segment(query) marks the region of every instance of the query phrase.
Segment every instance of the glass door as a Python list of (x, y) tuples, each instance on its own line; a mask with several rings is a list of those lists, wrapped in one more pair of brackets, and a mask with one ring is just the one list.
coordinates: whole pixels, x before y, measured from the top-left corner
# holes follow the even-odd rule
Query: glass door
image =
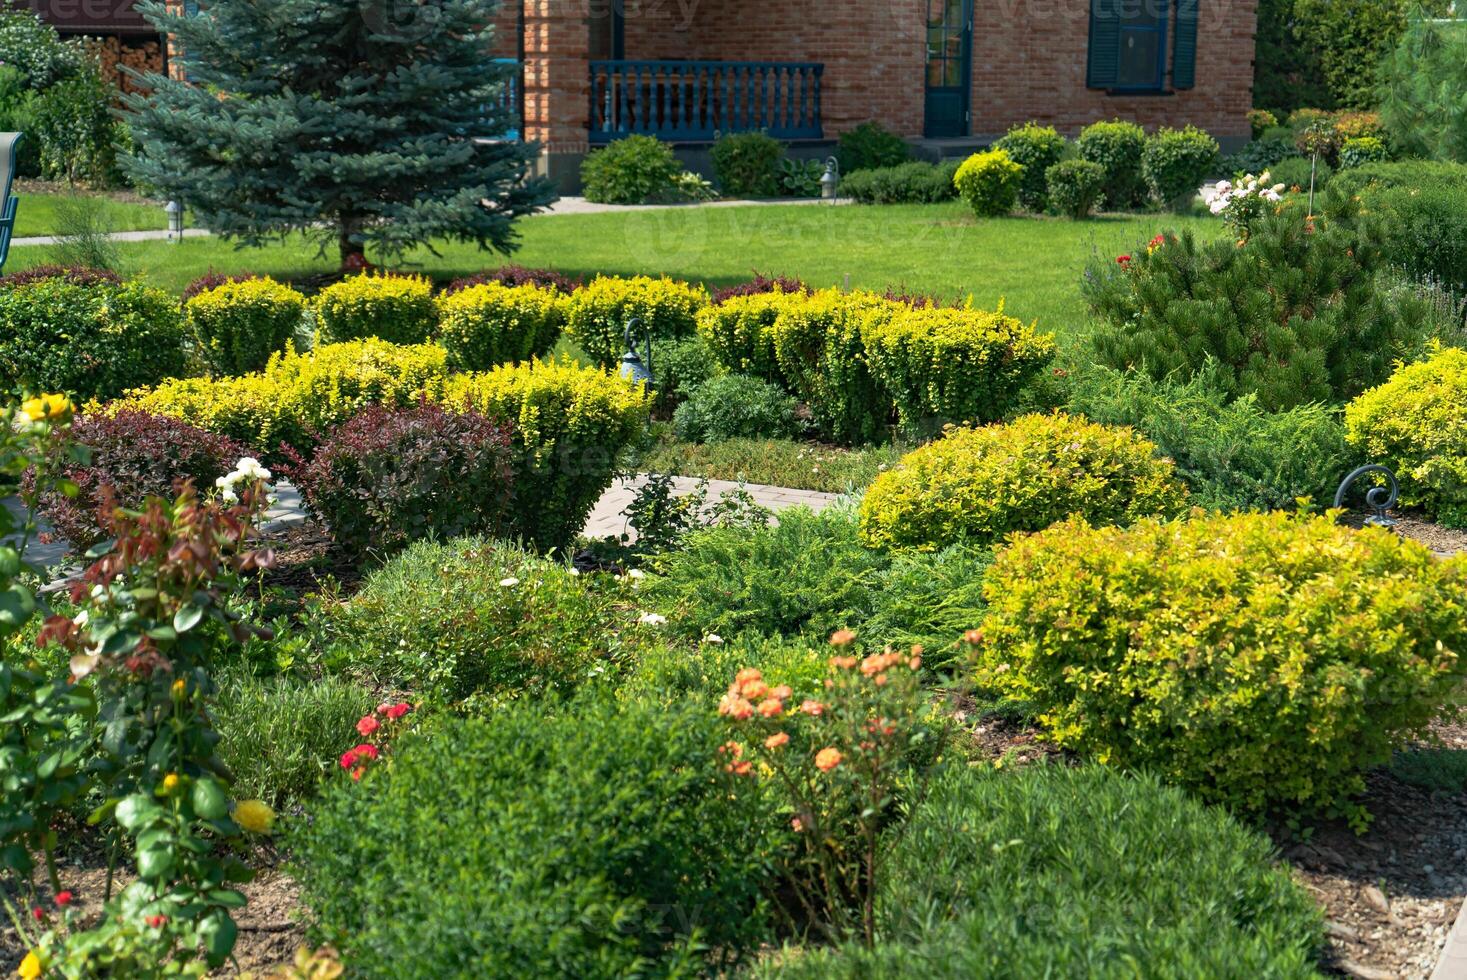
[(972, 0), (927, 0), (925, 134), (928, 138), (950, 138), (968, 135), (969, 102), (971, 87), (971, 22)]

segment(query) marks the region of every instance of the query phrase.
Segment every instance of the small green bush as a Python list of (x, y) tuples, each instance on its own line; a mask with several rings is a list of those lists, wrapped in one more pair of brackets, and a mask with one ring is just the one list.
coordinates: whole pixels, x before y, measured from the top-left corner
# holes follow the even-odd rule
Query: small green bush
[(1188, 207), (1199, 192), (1203, 182), (1214, 170), (1218, 162), (1219, 147), (1215, 139), (1203, 131), (1189, 125), (1180, 130), (1163, 127), (1147, 139), (1142, 156), (1142, 175), (1152, 196), (1163, 205), (1177, 209)]
[(785, 821), (754, 790), (730, 797), (718, 749), (727, 736), (705, 699), (672, 703), (588, 701), (558, 707), (529, 701), (497, 712), (492, 721), (452, 721), (430, 735), (399, 739), (390, 766), (369, 772), (359, 785), (339, 778), (292, 838), (305, 899), (325, 933), (336, 940), (353, 976), (373, 978), (426, 977), (688, 977), (728, 967), (765, 937), (769, 925), (761, 897)]
[(565, 320), (564, 303), (556, 292), (531, 285), (506, 286), (496, 282), (488, 282), (438, 297), (438, 340), (448, 353), (448, 366), (460, 370), (486, 370), (501, 364), (525, 361), (548, 354), (559, 337)]
[(1138, 206), (1144, 201), (1145, 185), (1141, 175), (1141, 164), (1146, 135), (1141, 126), (1129, 121), (1114, 120), (1107, 122), (1097, 122), (1082, 130), (1076, 142), (1079, 158), (1100, 165), (1105, 173), (1103, 192), (1108, 208), (1122, 210)]
[(1017, 199), (1024, 168), (1016, 162), (1003, 150), (993, 150), (972, 155), (962, 163), (954, 174), (954, 187), (978, 217), (991, 217), (1005, 215), (1011, 212)]
[(603, 149), (590, 153), (581, 165), (580, 173), (585, 197), (592, 202), (608, 204), (641, 204), (652, 198), (669, 193), (676, 187), (683, 170), (669, 145), (651, 136), (637, 134), (620, 138)]
[(1275, 182), (1284, 184), (1290, 190), (1307, 193), (1311, 186), (1311, 178), (1316, 195), (1322, 191), (1331, 181), (1333, 170), (1324, 160), (1311, 161), (1308, 157), (1291, 156), (1281, 160), (1270, 168), (1270, 175)]
[(407, 345), (425, 343), (435, 334), (437, 327), (437, 309), (430, 282), (425, 277), (384, 274), (362, 274), (328, 286), (317, 295), (314, 305), (323, 340), (329, 343), (375, 338), (392, 343)]
[(84, 285), (61, 278), (51, 278), (0, 290), (0, 389), (67, 393), (81, 399), (110, 399), (132, 388), (155, 384), (164, 379), (184, 373), (184, 320), (175, 300), (162, 291), (136, 283), (117, 285), (106, 282)]
[(742, 669), (758, 669), (798, 690), (815, 691), (829, 674), (827, 645), (785, 640), (751, 634), (725, 639), (717, 634), (699, 643), (693, 651), (681, 642), (659, 643), (637, 651), (636, 659), (624, 676), (618, 678), (615, 691), (618, 698), (677, 703), (691, 694), (714, 702), (727, 688), (729, 679)]
[(1204, 797), (1245, 811), (1336, 806), (1360, 818), (1349, 798), (1364, 789), (1363, 771), (1388, 761), (1394, 748), (1422, 734), (1464, 678), (1456, 652), (1467, 639), (1467, 558), (1441, 562), (1426, 547), (1378, 529), (1353, 530), (1328, 517), (1244, 514), (1093, 529), (1077, 518), (1012, 542), (998, 555), (985, 583), (990, 612), (983, 629), (979, 684), (1033, 706), (1052, 740), (1064, 747), (1112, 765), (1150, 769)]
[(785, 146), (762, 131), (721, 135), (713, 144), (710, 154), (716, 182), (724, 194), (733, 197), (774, 197), (780, 194), (779, 167), (785, 156)]
[(872, 376), (894, 397), (901, 424), (910, 433), (930, 432), (949, 422), (987, 422), (999, 419), (1013, 406), (1022, 388), (1051, 362), (1056, 350), (1052, 335), (1038, 335), (1032, 326), (1002, 312), (930, 308), (904, 310), (888, 317), (867, 318), (861, 334)]
[(1034, 765), (1012, 773), (955, 767), (940, 775), (885, 853), (886, 884), (877, 895), (878, 944), (870, 951), (853, 944), (788, 957), (759, 976), (826, 980), (920, 974), (935, 977), (1086, 977), (1099, 978), (1235, 976), (1314, 979), (1323, 923), (1315, 901), (1276, 862), (1269, 838), (1149, 776), (1124, 777), (1097, 767)]
[(1098, 164), (1076, 158), (1051, 165), (1046, 172), (1046, 183), (1049, 208), (1055, 212), (1077, 220), (1087, 217), (1102, 202), (1106, 171)]
[(1240, 150), (1222, 159), (1219, 168), (1226, 175), (1259, 174), (1265, 171), (1270, 171), (1279, 163), (1298, 154), (1291, 138), (1267, 137), (1253, 140)]
[(694, 442), (718, 442), (733, 438), (789, 438), (797, 434), (799, 427), (795, 416), (796, 402), (778, 387), (759, 379), (737, 374), (727, 374), (702, 384), (676, 411), (673, 423), (678, 438)]
[(211, 712), (220, 738), (219, 757), (234, 775), (234, 792), (239, 799), (259, 798), (278, 809), (313, 797), (322, 779), (337, 771), (339, 755), (360, 741), (354, 727), (359, 719), (372, 711), (377, 701), (368, 690), (344, 679), (329, 676), (305, 682), (284, 677), (260, 678), (232, 670), (222, 681)]
[(1467, 164), (1445, 161), (1423, 160), (1397, 160), (1399, 161), (1364, 163), (1340, 174), (1333, 186), (1348, 197), (1359, 194), (1367, 188), (1382, 189), (1398, 188), (1419, 189), (1430, 187), (1445, 187), (1467, 192)]
[(912, 547), (931, 551), (963, 540), (982, 545), (996, 544), (1013, 531), (1038, 531), (1072, 514), (1098, 524), (1127, 524), (1147, 515), (1174, 516), (1186, 507), (1186, 490), (1175, 478), (1171, 462), (1155, 457), (1155, 446), (1128, 429), (1108, 427), (1059, 413), (1023, 416), (1010, 424), (958, 429), (904, 457), (899, 466), (877, 478), (868, 489), (860, 507), (862, 542), (873, 548)]
[(1389, 151), (1384, 141), (1376, 137), (1365, 136), (1347, 139), (1342, 146), (1340, 152), (1340, 169), (1347, 169), (1360, 166), (1367, 163), (1385, 161), (1389, 159)]
[(696, 389), (722, 372), (721, 366), (702, 337), (695, 335), (664, 344), (655, 353), (653, 367), (657, 380), (657, 395), (660, 405), (667, 406), (689, 397)]
[(1424, 508), (1446, 526), (1467, 527), (1467, 421), (1467, 351), (1455, 348), (1437, 349), (1428, 360), (1400, 367), (1385, 383), (1362, 394), (1345, 409), (1348, 438), (1369, 460), (1390, 466), (1400, 481), (1404, 505)]
[(1216, 511), (1294, 509), (1298, 499), (1308, 497), (1318, 506), (1329, 504), (1340, 479), (1356, 465), (1356, 456), (1346, 447), (1343, 420), (1337, 408), (1316, 403), (1277, 412), (1264, 411), (1252, 393), (1230, 401), (1205, 371), (1187, 381), (1172, 378), (1157, 380), (1139, 371), (1120, 372), (1096, 367), (1073, 379), (1069, 409), (1104, 424), (1130, 426), (1157, 445), (1160, 454), (1174, 461), (1177, 474), (1189, 486), (1193, 503)]
[(773, 327), (778, 317), (786, 308), (803, 302), (805, 293), (785, 293), (777, 287), (773, 291), (731, 297), (718, 304), (704, 308), (697, 315), (697, 333), (718, 363), (730, 371), (778, 383), (783, 381), (776, 357)]
[(593, 666), (606, 654), (609, 597), (571, 573), (567, 567), (512, 546), (472, 536), (443, 542), (417, 542), (370, 574), (348, 602), (323, 604), (313, 627), (330, 663), (382, 688), (411, 691), (448, 704), (469, 698), (510, 699), (523, 694), (570, 690), (587, 679)]
[(863, 204), (888, 204), (935, 203), (955, 198), (957, 193), (952, 179), (961, 161), (951, 160), (935, 165), (917, 160), (898, 166), (859, 171), (841, 179), (840, 194)]
[(842, 174), (849, 174), (864, 170), (893, 167), (906, 163), (910, 157), (910, 148), (904, 139), (875, 122), (865, 122), (842, 134), (838, 142), (838, 160)]
[(1019, 204), (1027, 210), (1036, 213), (1042, 213), (1048, 208), (1047, 170), (1063, 158), (1068, 142), (1054, 128), (1031, 123), (1013, 127), (993, 145), (993, 149), (1005, 151), (1013, 161), (1023, 167), (1018, 194)]
[(267, 277), (226, 282), (196, 295), (185, 303), (185, 314), (198, 352), (215, 376), (234, 375), (263, 370), (272, 355), (283, 350), (301, 325), (307, 306), (306, 298), (300, 293)]
[(625, 278), (601, 276), (576, 291), (566, 303), (566, 332), (596, 364), (606, 367), (615, 366), (626, 349), (625, 329), (633, 317), (640, 321), (637, 337), (650, 330), (653, 341), (677, 339), (695, 332), (698, 312), (708, 303), (706, 292), (701, 288), (665, 277), (655, 279), (644, 276)]
[(1437, 283), (1459, 293), (1467, 292), (1467, 188), (1430, 183), (1417, 188), (1368, 186), (1360, 195), (1363, 205), (1370, 210), (1391, 216), (1386, 244), (1390, 260), (1414, 279)]
[(1279, 121), (1274, 113), (1265, 109), (1255, 108), (1248, 111), (1248, 119), (1250, 126), (1250, 134), (1252, 139), (1257, 140), (1268, 130), (1279, 126)]

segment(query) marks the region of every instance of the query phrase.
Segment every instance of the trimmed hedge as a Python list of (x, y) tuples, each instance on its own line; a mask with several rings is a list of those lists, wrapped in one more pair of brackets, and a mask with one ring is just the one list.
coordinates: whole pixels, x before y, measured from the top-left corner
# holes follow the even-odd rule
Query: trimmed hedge
[(235, 375), (263, 369), (272, 355), (285, 349), (301, 325), (308, 306), (306, 297), (292, 288), (267, 277), (230, 280), (196, 294), (184, 304), (185, 315), (199, 354), (215, 376)]
[(508, 286), (495, 282), (484, 282), (438, 297), (438, 340), (448, 353), (448, 366), (458, 370), (487, 370), (500, 364), (524, 361), (547, 355), (559, 337), (565, 320), (564, 303), (558, 293), (532, 285)]
[(840, 194), (863, 204), (890, 204), (935, 203), (953, 199), (958, 195), (953, 179), (962, 161), (950, 160), (937, 164), (915, 161), (897, 166), (858, 171), (841, 179)]
[(1046, 182), (1049, 206), (1053, 212), (1078, 220), (1087, 217), (1103, 200), (1106, 172), (1101, 165), (1085, 160), (1071, 159), (1052, 165), (1046, 172)]
[(697, 318), (697, 331), (716, 360), (731, 372), (749, 375), (768, 381), (782, 382), (782, 377), (776, 358), (773, 327), (781, 312), (789, 306), (788, 296), (804, 296), (803, 292), (787, 293), (778, 286), (772, 291), (730, 297), (718, 304), (699, 311)]
[(323, 340), (333, 343), (372, 338), (399, 344), (420, 344), (430, 339), (437, 329), (437, 310), (430, 281), (423, 277), (365, 273), (325, 287), (315, 298), (314, 307)]
[(1115, 120), (1107, 122), (1097, 122), (1083, 129), (1075, 143), (1080, 159), (1101, 165), (1105, 174), (1103, 193), (1108, 206), (1113, 209), (1126, 209), (1143, 204), (1146, 190), (1141, 174), (1141, 161), (1146, 138), (1145, 130), (1140, 125), (1128, 121)]
[(1113, 428), (1059, 413), (1052, 415), (1027, 415), (1005, 425), (958, 429), (904, 457), (899, 466), (879, 476), (868, 489), (860, 507), (862, 541), (874, 548), (909, 547), (932, 550), (963, 541), (994, 545), (1013, 532), (1037, 531), (1073, 514), (1099, 524), (1126, 524), (1150, 515), (1175, 516), (1186, 507), (1186, 488), (1176, 480), (1171, 462), (1155, 456), (1155, 446), (1126, 428)]
[(1212, 172), (1218, 163), (1219, 147), (1215, 139), (1202, 130), (1188, 124), (1181, 130), (1164, 127), (1148, 137), (1142, 153), (1142, 175), (1152, 196), (1165, 206), (1181, 210), (1190, 205), (1200, 191), (1202, 183)]
[(709, 303), (704, 289), (664, 277), (657, 279), (644, 276), (625, 278), (601, 276), (576, 291), (568, 300), (566, 329), (568, 334), (595, 363), (604, 367), (615, 367), (626, 348), (625, 331), (630, 319), (637, 318), (642, 322), (637, 337), (639, 345), (644, 331), (649, 331), (654, 341), (675, 339), (695, 332), (698, 313)]
[(1067, 141), (1055, 128), (1031, 122), (1010, 128), (1007, 133), (993, 144), (993, 149), (1006, 152), (1011, 160), (1023, 168), (1018, 191), (1018, 201), (1023, 208), (1034, 213), (1043, 213), (1048, 207), (1047, 170), (1061, 160), (1067, 147)]
[(1349, 798), (1364, 789), (1363, 771), (1389, 761), (1394, 747), (1423, 735), (1465, 675), (1457, 653), (1467, 642), (1467, 558), (1439, 561), (1428, 548), (1379, 529), (1354, 530), (1325, 517), (1243, 514), (1095, 529), (1076, 518), (1011, 543), (997, 557), (984, 586), (991, 609), (983, 627), (979, 684), (1030, 705), (1056, 744), (1112, 765), (1150, 769), (1212, 801), (1245, 810), (1341, 808), (1358, 821), (1364, 816)]

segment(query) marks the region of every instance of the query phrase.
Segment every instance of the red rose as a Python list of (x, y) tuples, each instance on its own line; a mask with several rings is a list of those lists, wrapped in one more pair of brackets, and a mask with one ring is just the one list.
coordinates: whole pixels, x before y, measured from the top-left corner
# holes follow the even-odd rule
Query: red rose
[(412, 709), (408, 703), (404, 702), (389, 706), (384, 713), (391, 720), (397, 720), (402, 718)]
[(55, 904), (59, 907), (64, 907), (70, 904), (74, 899), (74, 893), (69, 890), (65, 890), (56, 894), (54, 898)]
[(380, 723), (372, 716), (368, 715), (361, 718), (356, 725), (356, 729), (361, 736), (365, 737), (370, 736), (380, 727)]
[(38, 921), (43, 921), (46, 915), (45, 911), (41, 907), (37, 906), (32, 909), (32, 916)]
[(355, 753), (357, 759), (376, 760), (379, 756), (379, 749), (374, 745), (365, 743), (357, 746), (351, 751)]

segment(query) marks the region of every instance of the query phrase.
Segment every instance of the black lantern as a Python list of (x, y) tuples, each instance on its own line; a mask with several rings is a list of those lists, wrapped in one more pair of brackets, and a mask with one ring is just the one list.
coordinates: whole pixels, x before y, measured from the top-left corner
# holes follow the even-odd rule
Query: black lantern
[(632, 318), (627, 323), (624, 334), (627, 351), (621, 356), (620, 376), (630, 381), (650, 387), (656, 383), (652, 370), (652, 347), (649, 329), (644, 329), (643, 340), (645, 351), (645, 361), (638, 351), (635, 334), (636, 328), (644, 326), (639, 318)]

